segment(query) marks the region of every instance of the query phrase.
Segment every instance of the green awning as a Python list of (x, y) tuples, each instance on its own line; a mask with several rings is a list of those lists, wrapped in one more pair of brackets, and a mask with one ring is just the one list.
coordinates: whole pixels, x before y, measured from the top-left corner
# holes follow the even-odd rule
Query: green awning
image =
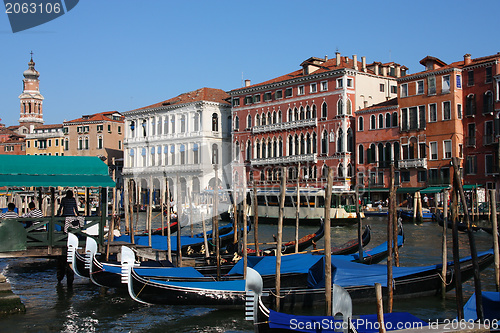
[(465, 184), (467, 185), (463, 185), (463, 190), (472, 190), (477, 188), (482, 187), (482, 185), (476, 184)]
[(422, 189), (423, 188), (417, 187), (399, 187), (396, 192), (397, 193), (414, 193)]
[(12, 187), (16, 186), (23, 187), (55, 187), (59, 186), (64, 187), (114, 187), (115, 183), (108, 174), (108, 167), (99, 157), (65, 156), (27, 155), (0, 155), (0, 186), (5, 186)]
[(432, 187), (428, 187), (421, 190), (419, 191), (423, 194), (432, 194), (441, 192), (446, 189), (450, 189), (450, 186), (430, 186)]
[(365, 188), (365, 191), (372, 192), (372, 193), (377, 192), (389, 192), (389, 188)]

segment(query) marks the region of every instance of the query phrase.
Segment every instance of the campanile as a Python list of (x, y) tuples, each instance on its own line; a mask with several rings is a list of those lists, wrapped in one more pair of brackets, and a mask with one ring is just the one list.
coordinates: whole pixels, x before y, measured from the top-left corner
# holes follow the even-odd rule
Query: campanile
[(43, 101), (44, 97), (39, 93), (39, 72), (35, 68), (35, 63), (32, 57), (33, 54), (31, 52), (31, 58), (28, 64), (29, 68), (23, 72), (24, 79), (23, 80), (23, 92), (19, 95), (20, 103), (20, 115), (19, 124), (28, 127), (30, 132), (36, 127), (44, 123), (43, 118)]

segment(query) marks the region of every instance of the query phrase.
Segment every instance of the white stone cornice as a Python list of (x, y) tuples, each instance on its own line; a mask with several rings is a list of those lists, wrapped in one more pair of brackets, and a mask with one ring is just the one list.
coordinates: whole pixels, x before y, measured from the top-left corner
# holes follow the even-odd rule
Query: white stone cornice
[[(218, 102), (208, 101), (197, 101), (193, 102), (179, 104), (167, 105), (153, 108), (149, 108), (120, 112), (125, 116), (130, 116), (128, 117), (136, 116), (147, 117), (155, 115), (160, 112), (171, 112), (180, 109), (191, 107), (199, 107), (203, 108), (203, 106), (212, 106), (224, 108), (230, 108), (230, 105)], [(185, 112), (185, 110), (181, 110), (180, 112)]]
[(455, 72), (461, 73), (464, 70), (457, 68), (449, 68), (441, 70), (438, 71), (424, 72), (417, 74), (411, 74), (397, 79), (398, 82), (410, 81), (415, 79), (424, 78), (430, 76), (440, 75), (443, 74)]

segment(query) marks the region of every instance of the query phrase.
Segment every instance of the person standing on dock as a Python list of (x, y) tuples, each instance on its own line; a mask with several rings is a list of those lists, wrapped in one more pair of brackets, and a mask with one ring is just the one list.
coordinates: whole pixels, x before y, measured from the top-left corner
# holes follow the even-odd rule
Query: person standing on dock
[(78, 208), (76, 200), (73, 195), (73, 191), (71, 190), (67, 190), (66, 195), (61, 201), (58, 213), (59, 216), (77, 216), (78, 214)]
[(16, 208), (14, 203), (9, 203), (7, 208), (8, 210), (0, 215), (0, 218), (17, 218), (19, 217), (17, 213), (15, 211)]

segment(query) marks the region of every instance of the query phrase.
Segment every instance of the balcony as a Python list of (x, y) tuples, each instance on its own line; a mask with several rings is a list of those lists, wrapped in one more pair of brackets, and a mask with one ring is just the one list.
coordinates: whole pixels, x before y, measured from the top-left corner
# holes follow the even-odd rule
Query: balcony
[(264, 133), (276, 131), (280, 131), (292, 129), (297, 129), (305, 127), (317, 126), (317, 118), (312, 118), (310, 119), (297, 120), (295, 121), (278, 123), (258, 126), (252, 127), (252, 134)]
[(279, 164), (292, 164), (308, 162), (316, 163), (317, 159), (316, 154), (304, 154), (302, 155), (283, 156), (277, 157), (271, 157), (267, 158), (253, 159), (250, 161), (252, 166), (278, 165)]
[(475, 136), (473, 137), (466, 137), (465, 139), (466, 143), (466, 147), (476, 147), (476, 138)]
[(414, 168), (427, 168), (427, 160), (426, 158), (422, 158), (420, 159), (416, 159), (400, 160), (399, 163), (399, 168), (405, 169)]
[(428, 186), (437, 186), (450, 185), (451, 183), (450, 177), (439, 177), (435, 178), (428, 178), (428, 182), (427, 180)]

